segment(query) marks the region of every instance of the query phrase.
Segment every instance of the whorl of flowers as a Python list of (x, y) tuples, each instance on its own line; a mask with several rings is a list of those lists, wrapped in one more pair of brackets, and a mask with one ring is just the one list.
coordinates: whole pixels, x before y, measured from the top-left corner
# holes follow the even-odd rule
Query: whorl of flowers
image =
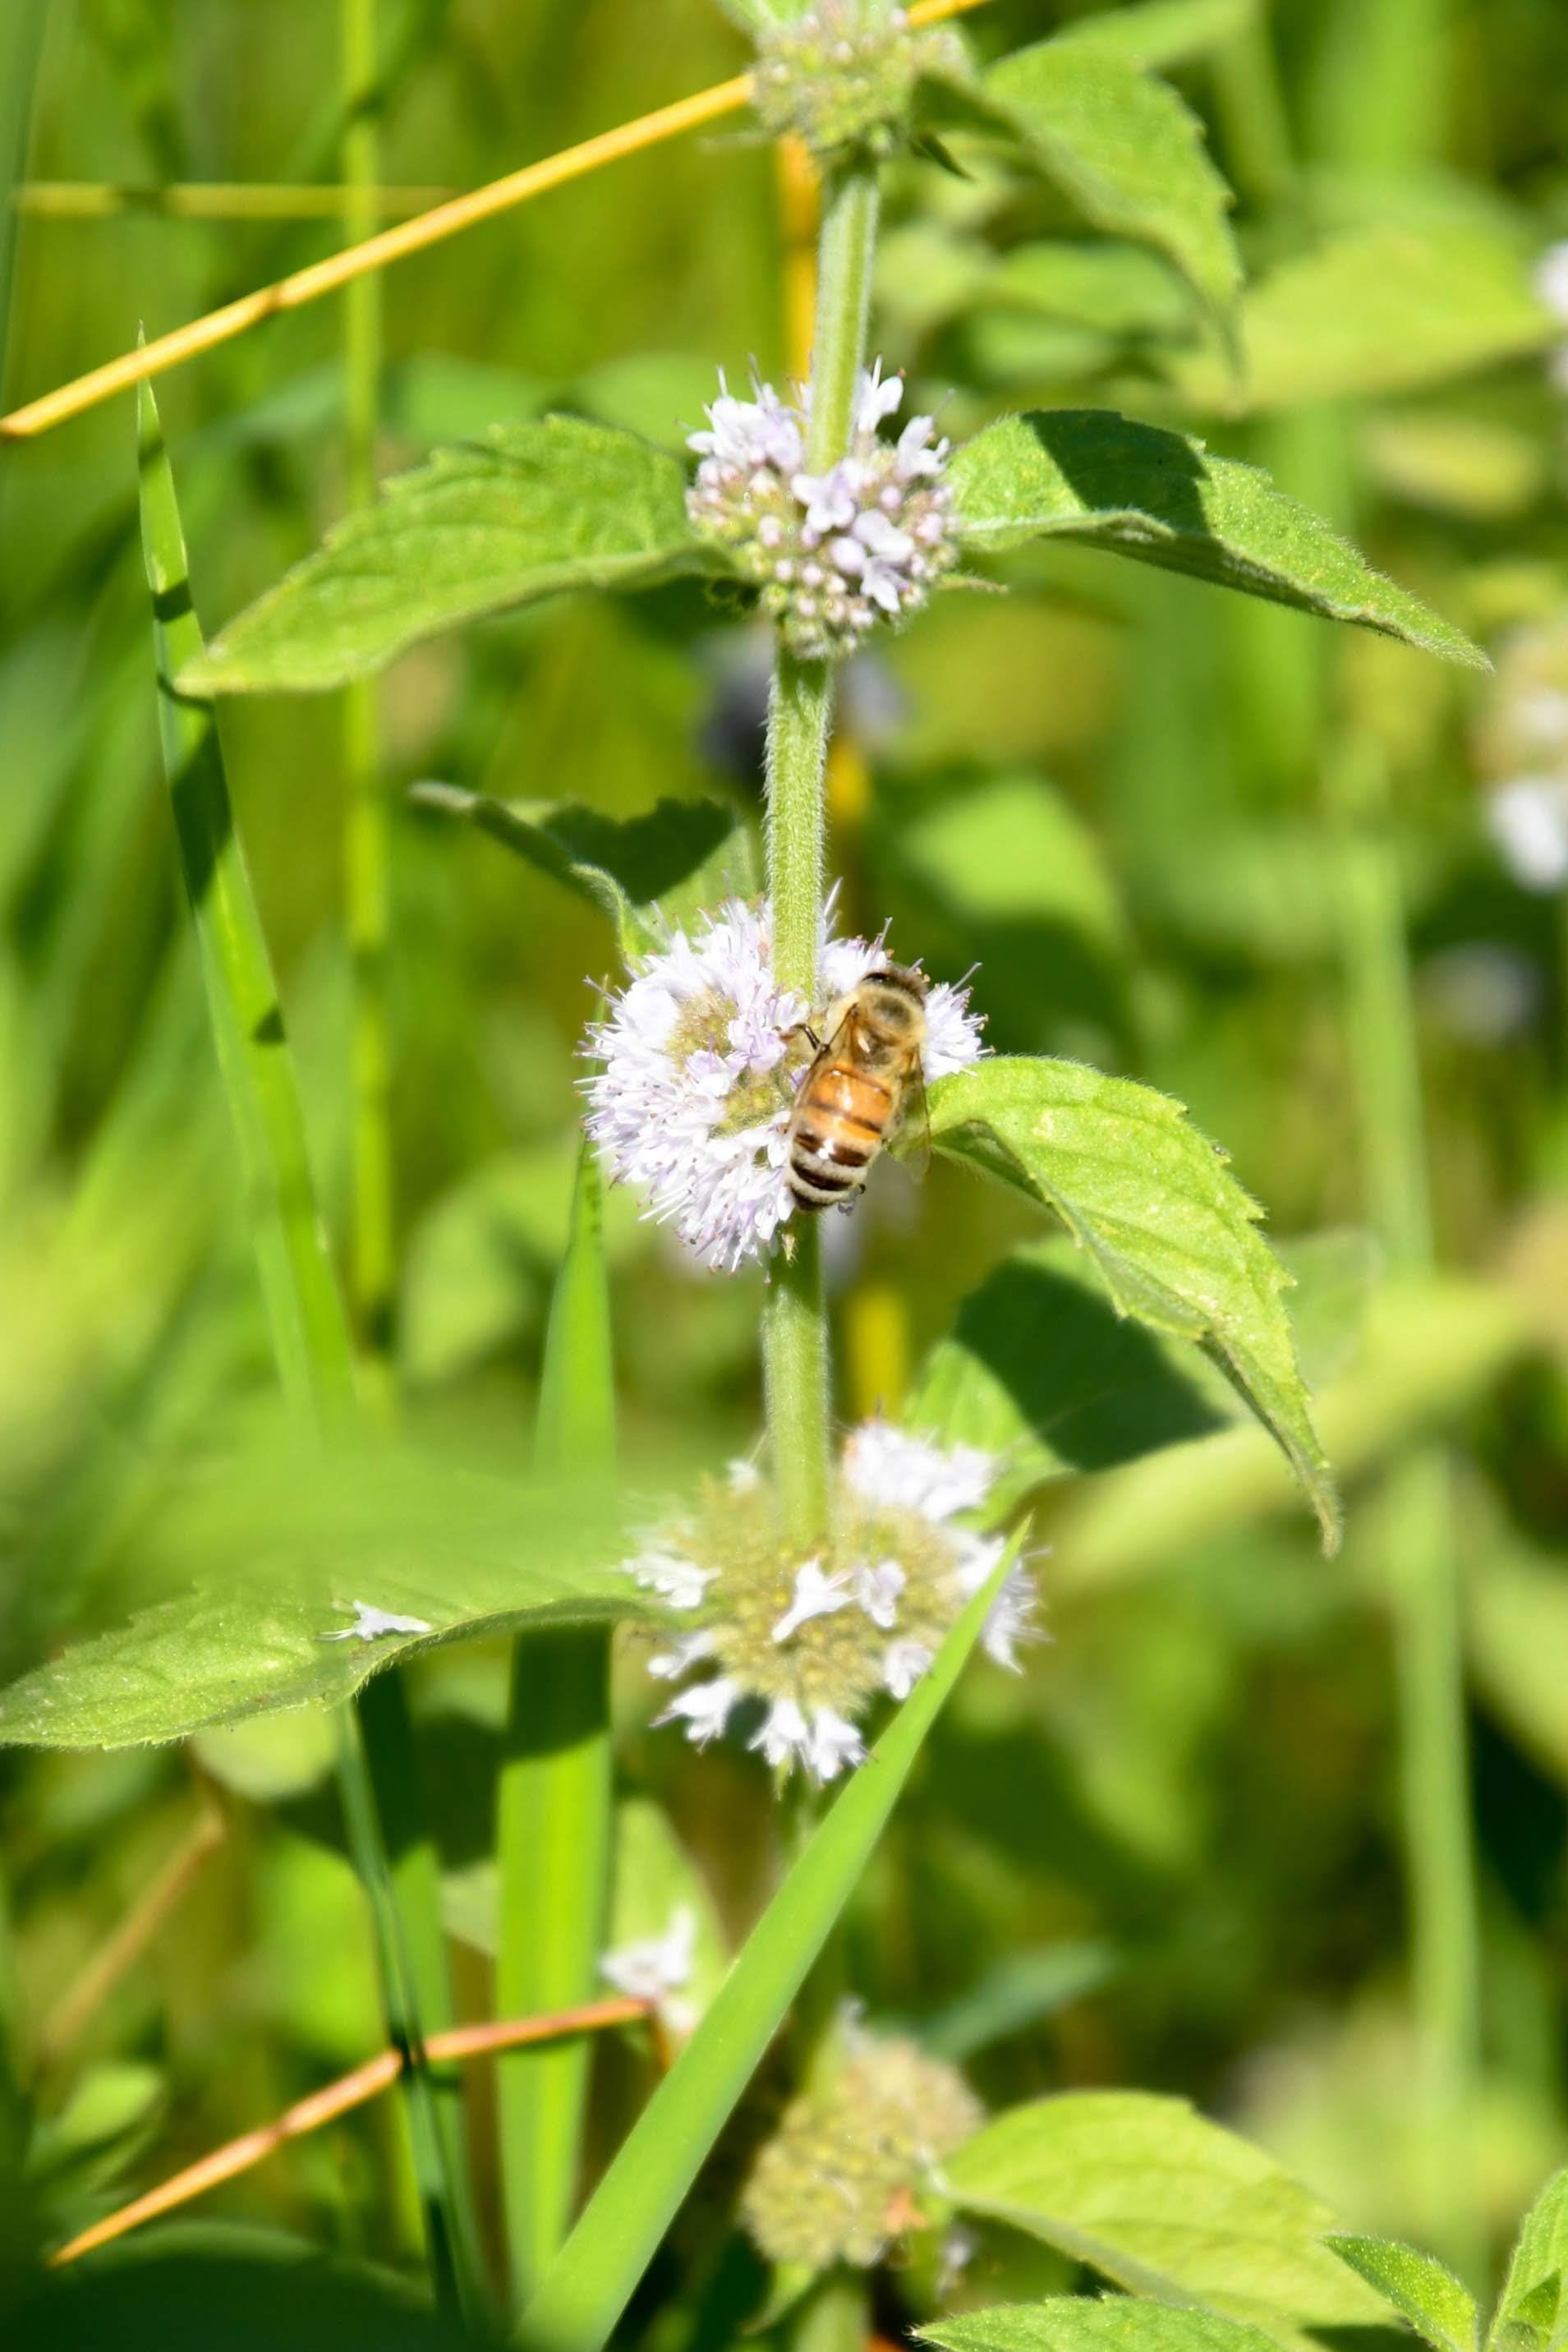
[[(587, 1083), (588, 1129), (614, 1180), (628, 1182), (646, 1196), (648, 1215), (673, 1222), (682, 1239), (714, 1270), (735, 1271), (746, 1259), (765, 1255), (794, 1205), (786, 1175), (786, 1139), (794, 1093), (811, 1054), (799, 1026), (821, 1011), (774, 982), (767, 913), (733, 900), (643, 960), (588, 1034), (587, 1049), (602, 1066)], [(967, 992), (937, 983), (926, 996), (926, 1082), (976, 1061), (982, 1053), (979, 1021), (969, 1013)], [(824, 940), (820, 966), (822, 1000), (829, 1004), (885, 960), (883, 942)]]
[(926, 72), (962, 76), (967, 68), (962, 46), (947, 30), (914, 30), (904, 9), (885, 0), (817, 0), (801, 15), (768, 26), (759, 37), (753, 104), (763, 125), (771, 136), (795, 132), (820, 156), (856, 147), (889, 153), (906, 118), (917, 81)]
[[(660, 1721), (681, 1721), (693, 1743), (705, 1746), (739, 1715), (750, 1746), (779, 1769), (800, 1765), (822, 1783), (863, 1757), (861, 1721), (881, 1694), (903, 1700), (928, 1669), (948, 1628), (1001, 1560), (1005, 1539), (965, 1523), (987, 1501), (998, 1468), (995, 1458), (972, 1447), (946, 1447), (874, 1420), (850, 1433), (836, 1473), (824, 1538), (812, 1547), (781, 1541), (771, 1486), (751, 1464), (734, 1465), (727, 1486), (709, 1487), (693, 1515), (652, 1535), (625, 1569), (685, 1621), (673, 1646), (650, 1661), (653, 1676), (679, 1685)], [(1021, 1567), (1009, 1573), (982, 1636), (992, 1657), (1010, 1667), (1031, 1615), (1034, 1591)]]
[(938, 2166), (980, 2127), (985, 2112), (958, 2072), (904, 2039), (876, 2038), (852, 2026), (846, 2034), (843, 2063), (824, 2086), (801, 2095), (788, 2108), (774, 2137), (763, 2146), (741, 2197), (741, 2220), (761, 2252), (774, 2263), (823, 2270), (837, 2261), (869, 2268), (881, 2258), (890, 2241), (926, 2222), (918, 2200), (934, 2187)]
[(882, 379), (880, 361), (858, 381), (850, 450), (824, 474), (805, 470), (810, 388), (792, 405), (766, 383), (754, 383), (751, 401), (731, 396), (721, 374), (721, 396), (708, 406), (709, 428), (688, 437), (701, 462), (686, 504), (695, 529), (724, 546), (744, 577), (754, 583), (792, 652), (803, 659), (836, 659), (852, 653), (880, 618), (897, 622), (924, 604), (935, 581), (956, 561), (957, 546), (944, 466), (948, 447), (929, 416), (912, 417), (894, 443), (881, 439), (878, 426), (901, 404), (902, 379)]

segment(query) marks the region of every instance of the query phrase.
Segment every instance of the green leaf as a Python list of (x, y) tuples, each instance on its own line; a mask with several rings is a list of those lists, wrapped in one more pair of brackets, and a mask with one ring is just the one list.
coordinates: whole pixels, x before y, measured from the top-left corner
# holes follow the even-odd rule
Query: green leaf
[(1568, 1656), (1568, 1577), (1560, 1559), (1536, 1556), (1511, 1546), (1489, 1550), (1485, 1573), (1476, 1577), (1467, 1609), (1467, 1631), (1474, 1672), (1489, 1701), (1514, 1736), (1563, 1788), (1568, 1788), (1568, 1711), (1564, 1710), (1563, 1663)]
[(522, 2336), (535, 2352), (600, 2352), (862, 1874), (915, 1759), (974, 1646), (1016, 1551), (1014, 1545), (950, 1631), (932, 1667), (831, 1805), (749, 1937), (698, 2029), (622, 2142), (576, 2229), (524, 2317)]
[(246, 1204), (275, 1353), (284, 1389), (293, 1402), (324, 1415), (340, 1413), (352, 1398), (352, 1357), (343, 1306), (314, 1193), (298, 1096), (275, 979), (233, 814), (215, 721), (210, 708), (175, 689), (172, 679), (203, 655), (172, 477), (151, 387), (139, 394), (141, 517), (144, 562), (153, 602), (161, 738), (181, 864), (193, 923), (215, 1054), (243, 1164)]
[(1152, 247), (1169, 259), (1218, 320), (1228, 318), (1242, 283), (1242, 270), (1228, 218), (1232, 195), (1207, 152), (1201, 125), (1176, 91), (1091, 40), (1044, 40), (1003, 59), (984, 76), (984, 97), (1009, 119), (1031, 156), (1095, 227)]
[(1457, 2277), (1437, 2260), (1403, 2243), (1375, 2238), (1332, 2234), (1324, 2242), (1335, 2254), (1399, 2312), (1439, 2352), (1476, 2352), (1479, 2316), (1473, 2296)]
[[(407, 1653), (529, 1624), (577, 1623), (648, 1612), (632, 1582), (615, 1570), (621, 1534), (615, 1499), (598, 1484), (536, 1487), (392, 1449), (324, 1461), (288, 1454), (225, 1471), (220, 1491), (165, 1501), (156, 1529), (159, 1559), (172, 1583), (191, 1569), (190, 1589), (138, 1611), (126, 1624), (83, 1641), (0, 1694), (0, 1741), (55, 1748), (113, 1748), (175, 1738), (281, 1708), (329, 1705), (347, 1697), (373, 1674)], [(343, 1640), (359, 1603), (419, 1622), (426, 1629)]]
[(1333, 1482), (1314, 1430), (1281, 1297), (1288, 1276), (1256, 1229), (1258, 1210), (1228, 1171), (1222, 1152), (1186, 1122), (1183, 1107), (1145, 1087), (1071, 1062), (998, 1056), (941, 1081), (930, 1093), (932, 1142), (1058, 1214), (1095, 1264), (1117, 1310), (1164, 1334), (1197, 1341), (1223, 1370), (1275, 1437), (1314, 1505), (1329, 1549), (1338, 1542), (1339, 1515)]
[(1166, 339), (1182, 336), (1189, 326), (1190, 310), (1181, 284), (1160, 258), (1136, 245), (1107, 241), (1089, 243), (1054, 239), (1023, 243), (992, 262), (982, 289), (987, 306), (1015, 308), (1119, 336), (1145, 335)]
[(685, 517), (684, 469), (676, 458), (620, 430), (558, 415), (494, 427), (482, 443), (439, 449), (426, 465), (389, 483), (378, 503), (346, 518), (323, 544), (224, 631), (204, 655), (188, 657), (179, 676), (182, 692), (201, 694), (319, 690), (371, 676), (410, 645), (441, 631), (571, 588), (637, 588), (712, 563)]
[(944, 2352), (1274, 2352), (1274, 2339), (1256, 2329), (1198, 2310), (1149, 2305), (1114, 2297), (1047, 2296), (1037, 2304), (1001, 2305), (930, 2321), (916, 2332), (921, 2340), (944, 2347)]
[(613, 818), (579, 803), (509, 803), (439, 782), (416, 785), (411, 796), (422, 806), (444, 811), (470, 822), (601, 909), (615, 925), (622, 956), (631, 959), (662, 943), (666, 924), (687, 925), (697, 913), (732, 896), (749, 897), (758, 887), (755, 845), (750, 830), (737, 814), (716, 802), (662, 799), (652, 811), (629, 818)]
[[(1281, 265), (1247, 290), (1240, 310), (1241, 405), (1250, 412), (1422, 389), (1543, 349), (1562, 331), (1531, 285), (1527, 258), (1514, 239), (1477, 220), (1454, 219), (1429, 223), (1391, 222), (1350, 231)], [(1236, 404), (1236, 387), (1210, 358), (1197, 352), (1176, 366), (1176, 380), (1194, 403)]]
[(43, 2352), (108, 2344), (129, 2347), (221, 2344), (226, 2352), (472, 2352), (474, 2337), (430, 2313), (401, 2276), (324, 2257), (315, 2246), (272, 2232), (225, 2226), (186, 2224), (156, 2228), (62, 2271), (52, 2271), (7, 2315), (8, 2341)]
[(1004, 1954), (964, 1993), (936, 2014), (917, 2020), (909, 2028), (930, 2053), (959, 2063), (992, 2043), (1018, 2032), (1095, 1991), (1119, 1973), (1123, 1963), (1113, 1946), (1085, 1939)]
[(1206, 2119), (1183, 2101), (1140, 2093), (1087, 2092), (1040, 2099), (996, 2118), (947, 2163), (947, 2184), (957, 2204), (1034, 2234), (1131, 2292), (1166, 2303), (1191, 2304), (1295, 2343), (1302, 2326), (1373, 2324), (1386, 2316), (1382, 2301), (1351, 2276), (1319, 2241), (1332, 2218), (1327, 2208), (1251, 2145)]
[(1002, 1496), (1010, 1503), (1047, 1479), (1101, 1470), (1227, 1425), (1234, 1401), (1221, 1378), (1183, 1342), (1156, 1336), (1119, 1314), (1071, 1242), (1057, 1240), (1015, 1249), (961, 1307), (954, 1331), (933, 1348), (904, 1411), (905, 1422), (948, 1443), (973, 1445), (1003, 1457)]
[(1488, 2341), (1491, 2352), (1544, 2352), (1562, 2333), (1568, 2314), (1563, 2284), (1568, 2276), (1568, 2167), (1552, 2175), (1522, 2222)]
[(1143, 5), (1103, 9), (1078, 20), (1063, 29), (1058, 39), (1145, 69), (1157, 69), (1188, 61), (1234, 39), (1256, 20), (1258, 0), (1143, 0)]
[[(1442, 1427), (1492, 1384), (1531, 1344), (1519, 1304), (1500, 1286), (1447, 1277), (1388, 1281), (1373, 1299), (1354, 1363), (1316, 1395), (1314, 1411), (1331, 1457), (1347, 1479), (1377, 1463), (1417, 1435)], [(1258, 1429), (1233, 1429), (1134, 1462), (1084, 1486), (1061, 1515), (1052, 1588), (1077, 1593), (1131, 1580), (1199, 1552), (1235, 1529), (1289, 1508), (1293, 1486), (1278, 1449)]]
[(1200, 441), (1103, 411), (1063, 410), (1002, 418), (959, 448), (951, 465), (951, 478), (964, 541), (978, 552), (1001, 551), (1039, 536), (1065, 536), (1332, 619), (1352, 622), (1471, 667), (1487, 667), (1486, 658), (1462, 634), (1378, 572), (1325, 522), (1276, 489), (1262, 470), (1208, 453)]

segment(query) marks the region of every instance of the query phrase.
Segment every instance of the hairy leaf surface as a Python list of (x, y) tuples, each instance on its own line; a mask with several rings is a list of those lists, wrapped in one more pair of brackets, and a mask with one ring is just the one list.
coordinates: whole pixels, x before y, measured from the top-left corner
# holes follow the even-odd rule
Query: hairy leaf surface
[(371, 675), (419, 638), (570, 588), (637, 588), (709, 562), (685, 516), (684, 470), (676, 458), (621, 430), (554, 415), (540, 420), (497, 425), (482, 442), (438, 450), (426, 465), (389, 483), (378, 503), (344, 520), (319, 549), (237, 618), (181, 675), (182, 690), (198, 694), (323, 689)]
[(1438, 2352), (1473, 2352), (1478, 2339), (1479, 2315), (1473, 2296), (1453, 2273), (1433, 2258), (1403, 2243), (1375, 2238), (1334, 2234), (1324, 2241), (1346, 2265), (1396, 2307)]
[(1375, 2324), (1386, 2314), (1380, 2298), (1346, 2271), (1320, 2241), (1332, 2218), (1327, 2208), (1250, 2144), (1201, 2116), (1182, 2100), (1139, 2093), (1088, 2092), (1039, 2099), (997, 2117), (947, 2163), (947, 2179), (957, 2203), (1035, 2234), (1134, 2294), (1168, 2303), (1190, 2303), (1291, 2341), (1302, 2326)]
[(1229, 1173), (1222, 1152), (1187, 1122), (1182, 1106), (1149, 1088), (1073, 1063), (1042, 1058), (996, 1057), (939, 1082), (929, 1098), (933, 1143), (1059, 1214), (1094, 1262), (1117, 1310), (1161, 1332), (1197, 1341), (1218, 1363), (1277, 1439), (1314, 1505), (1328, 1545), (1338, 1542), (1339, 1516), (1333, 1483), (1314, 1430), (1281, 1295), (1289, 1277), (1257, 1230), (1258, 1209)]
[(1450, 659), (1484, 668), (1486, 659), (1464, 635), (1373, 568), (1324, 521), (1276, 489), (1261, 469), (1212, 455), (1196, 439), (1102, 410), (1035, 412), (999, 420), (957, 450), (950, 472), (964, 540), (976, 551), (1001, 551), (1039, 536), (1066, 536), (1329, 618), (1359, 625)]
[[(391, 1453), (312, 1465), (292, 1454), (224, 1478), (221, 1493), (166, 1506), (159, 1525), (160, 1553), (173, 1570), (205, 1563), (184, 1590), (137, 1611), (126, 1623), (80, 1642), (0, 1694), (0, 1742), (61, 1748), (114, 1748), (172, 1739), (283, 1708), (329, 1705), (347, 1697), (375, 1672), (411, 1651), (533, 1623), (565, 1623), (649, 1612), (634, 1584), (618, 1572), (619, 1516), (602, 1484), (538, 1488)], [(352, 1630), (361, 1604), (385, 1618), (418, 1621), (361, 1639)]]
[(1134, 2301), (1125, 2297), (1051, 2296), (1034, 2304), (998, 2306), (942, 2318), (918, 2330), (921, 2340), (944, 2347), (944, 2352), (1274, 2352), (1274, 2339), (1257, 2329), (1200, 2310)]

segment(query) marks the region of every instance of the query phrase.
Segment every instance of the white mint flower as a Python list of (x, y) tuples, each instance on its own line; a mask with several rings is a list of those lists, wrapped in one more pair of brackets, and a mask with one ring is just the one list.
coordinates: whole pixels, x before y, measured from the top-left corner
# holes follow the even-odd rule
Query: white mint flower
[[(588, 1050), (602, 1066), (587, 1083), (588, 1129), (613, 1180), (630, 1183), (646, 1196), (648, 1215), (673, 1223), (682, 1240), (714, 1270), (734, 1272), (747, 1259), (766, 1256), (794, 1205), (787, 1176), (787, 1136), (795, 1089), (811, 1055), (801, 1028), (813, 1013), (801, 997), (775, 985), (766, 915), (733, 900), (643, 961), (588, 1034)], [(983, 1053), (980, 1019), (969, 1011), (967, 990), (938, 982), (927, 993), (927, 1082), (977, 1061)], [(822, 1001), (830, 1003), (888, 959), (882, 940), (824, 940), (820, 966)], [(658, 1582), (656, 1559), (643, 1580), (679, 1608), (693, 1603)]]
[[(704, 1676), (675, 1690), (660, 1722), (679, 1721), (698, 1745), (718, 1736), (738, 1713), (750, 1747), (779, 1773), (797, 1766), (822, 1783), (862, 1759), (864, 1717), (879, 1696), (904, 1701), (928, 1668), (951, 1624), (1002, 1559), (1005, 1540), (969, 1523), (989, 1500), (999, 1464), (972, 1447), (947, 1446), (874, 1421), (850, 1433), (831, 1490), (827, 1536), (810, 1548), (781, 1540), (772, 1487), (762, 1475), (740, 1488), (715, 1481), (690, 1517), (626, 1566), (644, 1584), (655, 1560), (664, 1591), (676, 1586), (696, 1596), (680, 1606), (688, 1626), (650, 1663), (655, 1677), (679, 1683), (688, 1670)], [(1027, 1570), (1014, 1569), (991, 1608), (982, 1639), (991, 1656), (1010, 1668), (1029, 1628), (1035, 1598)], [(668, 1570), (672, 1558), (684, 1558), (692, 1572), (685, 1587)]]
[(1557, 892), (1568, 882), (1568, 779), (1548, 776), (1519, 778), (1490, 792), (1486, 800), (1487, 821), (1494, 841), (1513, 879), (1525, 890), (1543, 894)]
[(858, 379), (850, 450), (823, 474), (804, 469), (811, 397), (808, 386), (790, 405), (768, 383), (754, 383), (751, 401), (739, 400), (725, 388), (708, 409), (709, 429), (691, 436), (689, 445), (701, 459), (687, 503), (694, 527), (725, 547), (799, 658), (840, 659), (852, 652), (879, 619), (898, 622), (924, 604), (935, 581), (956, 561), (957, 544), (944, 468), (949, 446), (928, 416), (911, 419), (894, 444), (882, 439), (879, 427), (902, 404), (902, 379), (882, 376), (880, 361)]
[(674, 1909), (664, 1937), (641, 1939), (605, 1953), (600, 1960), (600, 1973), (606, 1982), (631, 1998), (648, 2001), (672, 2031), (682, 2035), (690, 2034), (698, 2020), (695, 2003), (679, 1997), (693, 1978), (698, 1926), (695, 1911), (686, 1904)]
[(1540, 257), (1534, 271), (1534, 285), (1541, 300), (1564, 328), (1568, 331), (1568, 239), (1550, 246)]

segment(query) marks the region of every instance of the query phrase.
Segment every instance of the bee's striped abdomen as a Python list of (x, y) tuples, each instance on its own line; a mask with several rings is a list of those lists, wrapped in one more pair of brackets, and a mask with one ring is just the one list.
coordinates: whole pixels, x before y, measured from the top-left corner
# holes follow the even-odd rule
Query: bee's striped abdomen
[(894, 1092), (878, 1078), (837, 1061), (809, 1071), (796, 1105), (790, 1132), (789, 1181), (799, 1206), (810, 1212), (843, 1202), (860, 1189), (886, 1134), (894, 1108)]

